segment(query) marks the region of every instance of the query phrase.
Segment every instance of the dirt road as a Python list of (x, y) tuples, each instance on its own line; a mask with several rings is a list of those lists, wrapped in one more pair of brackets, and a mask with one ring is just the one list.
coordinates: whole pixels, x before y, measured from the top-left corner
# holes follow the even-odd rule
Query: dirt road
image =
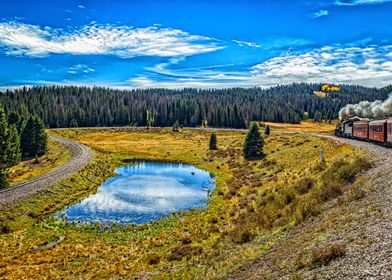
[(71, 140), (53, 136), (49, 136), (50, 139), (58, 142), (70, 150), (72, 157), (69, 161), (60, 167), (50, 172), (39, 177), (16, 184), (4, 190), (0, 191), (0, 207), (4, 207), (7, 208), (20, 201), (37, 194), (43, 191), (58, 181), (62, 179), (66, 178), (82, 169), (87, 164), (91, 161), (93, 154), (92, 150), (88, 147), (77, 142)]

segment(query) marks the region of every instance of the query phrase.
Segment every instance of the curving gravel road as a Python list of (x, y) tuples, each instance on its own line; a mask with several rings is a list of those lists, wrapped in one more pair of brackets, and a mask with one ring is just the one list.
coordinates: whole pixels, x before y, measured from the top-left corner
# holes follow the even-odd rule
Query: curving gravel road
[(9, 207), (16, 203), (41, 192), (60, 180), (66, 178), (79, 171), (90, 162), (93, 156), (93, 152), (90, 148), (75, 141), (53, 136), (49, 136), (49, 139), (56, 141), (70, 150), (72, 157), (69, 161), (60, 167), (48, 173), (36, 178), (12, 185), (12, 186), (4, 190), (0, 191), (0, 207)]
[(375, 166), (366, 173), (368, 180), (364, 187), (366, 191), (365, 197), (337, 210), (333, 215), (338, 217), (334, 224), (328, 229), (322, 229), (325, 235), (329, 235), (328, 240), (321, 242), (320, 246), (327, 246), (331, 244), (346, 244), (346, 251), (344, 256), (333, 261), (327, 265), (311, 270), (301, 270), (297, 271), (283, 270), (281, 267), (283, 263), (287, 264), (298, 258), (299, 251), (291, 250), (282, 257), (282, 252), (286, 252), (285, 248), (302, 248), (305, 235), (310, 240), (308, 245), (312, 244), (312, 239), (319, 230), (320, 224), (332, 214), (324, 213), (315, 221), (307, 223), (297, 229), (294, 229), (269, 251), (254, 263), (241, 268), (230, 275), (225, 279), (284, 279), (381, 279), (392, 279), (392, 150), (371, 143), (325, 135), (312, 134), (310, 135), (341, 142), (357, 147), (366, 151), (377, 160)]

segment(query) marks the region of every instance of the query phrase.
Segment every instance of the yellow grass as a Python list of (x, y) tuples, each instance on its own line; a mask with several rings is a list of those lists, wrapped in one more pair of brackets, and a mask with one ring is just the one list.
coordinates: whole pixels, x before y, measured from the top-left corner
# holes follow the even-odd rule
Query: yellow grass
[(71, 157), (70, 151), (62, 145), (57, 142), (49, 140), (48, 143), (48, 153), (38, 159), (39, 163), (34, 163), (34, 159), (26, 160), (11, 168), (10, 173), (10, 184), (15, 183), (23, 181), (37, 177), (47, 173), (59, 167), (68, 161)]
[(338, 122), (339, 121), (334, 121), (333, 120), (331, 124), (323, 122), (319, 123), (315, 122), (311, 120), (307, 120), (309, 121), (304, 121), (299, 124), (276, 123), (270, 122), (265, 122), (265, 125), (269, 125), (271, 127), (272, 131), (275, 130), (283, 131), (296, 132), (318, 133), (325, 133), (332, 134), (334, 131)]
[[(364, 153), (351, 147), (311, 136), (274, 134), (266, 139), (265, 150), (266, 158), (259, 161), (245, 161), (242, 156), (242, 145), (246, 134), (229, 131), (216, 131), (219, 151), (208, 151), (210, 132), (187, 130), (177, 133), (164, 129), (113, 129), (109, 130), (70, 130), (51, 132), (62, 136), (72, 138), (95, 148), (95, 161), (79, 174), (57, 185), (54, 191), (23, 204), (10, 211), (0, 213), (0, 223), (7, 224), (13, 232), (0, 235), (0, 275), (9, 279), (38, 278), (97, 279), (115, 277), (130, 277), (168, 279), (209, 279), (223, 276), (229, 271), (256, 258), (271, 248), (283, 233), (307, 218), (302, 214), (306, 210), (311, 212), (319, 207), (321, 202), (315, 201), (319, 186), (319, 180), (339, 159), (349, 162)], [(191, 163), (216, 175), (216, 189), (211, 196), (208, 209), (187, 211), (151, 224), (102, 231), (100, 226), (90, 226), (80, 227), (57, 222), (45, 217), (67, 204), (74, 202), (94, 191), (99, 181), (111, 175), (117, 159), (136, 158), (146, 158)], [(292, 190), (302, 178), (311, 178), (316, 184), (307, 194), (296, 194)], [(65, 241), (50, 249), (36, 252), (30, 249), (57, 239), (65, 235)], [(319, 151), (322, 147), (327, 161), (321, 165), (319, 161)], [(178, 252), (185, 254), (183, 259), (173, 260)], [(183, 245), (183, 239), (190, 240), (191, 244)], [(31, 216), (27, 211), (34, 211)]]

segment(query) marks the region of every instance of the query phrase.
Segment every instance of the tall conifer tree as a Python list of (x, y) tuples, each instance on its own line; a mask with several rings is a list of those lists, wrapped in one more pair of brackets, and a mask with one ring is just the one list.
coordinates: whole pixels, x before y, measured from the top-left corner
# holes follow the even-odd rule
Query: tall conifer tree
[(264, 156), (263, 151), (264, 141), (260, 134), (258, 125), (255, 123), (253, 123), (246, 137), (243, 149), (244, 156), (246, 160), (260, 159)]

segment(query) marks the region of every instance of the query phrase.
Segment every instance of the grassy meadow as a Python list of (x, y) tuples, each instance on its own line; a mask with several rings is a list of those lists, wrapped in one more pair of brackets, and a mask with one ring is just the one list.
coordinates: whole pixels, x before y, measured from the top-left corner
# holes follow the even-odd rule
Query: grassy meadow
[(270, 126), (273, 130), (275, 130), (293, 132), (319, 133), (321, 133), (332, 134), (334, 131), (338, 123), (338, 120), (334, 120), (330, 123), (325, 122), (321, 122), (319, 123), (312, 120), (306, 120), (308, 121), (303, 121), (299, 124), (278, 123), (268, 122), (263, 123)]
[[(350, 146), (306, 135), (273, 133), (265, 139), (265, 159), (256, 161), (245, 161), (242, 156), (242, 145), (245, 138), (245, 133), (233, 131), (217, 131), (218, 151), (209, 151), (208, 146), (211, 131), (184, 130), (175, 133), (168, 129), (124, 129), (80, 129), (51, 131), (52, 134), (73, 139), (92, 147), (95, 153), (94, 160), (79, 173), (54, 185), (50, 190), (9, 210), (3, 209), (0, 215), (0, 276), (7, 279), (36, 278), (39, 274), (41, 279), (58, 278), (85, 279), (120, 277), (130, 277), (165, 279), (203, 279), (218, 278), (268, 252), (281, 237), (294, 227), (313, 219), (330, 204), (349, 203), (361, 193), (360, 184), (356, 184), (357, 175), (369, 166), (364, 153)], [(96, 190), (101, 183), (114, 174), (114, 168), (124, 164), (123, 159), (138, 158), (178, 161), (195, 165), (216, 175), (216, 188), (210, 197), (208, 207), (202, 211), (196, 209), (174, 214), (159, 221), (139, 226), (132, 225), (107, 227), (100, 225), (79, 226), (56, 221), (50, 215), (67, 206), (77, 202)], [(63, 241), (51, 248), (41, 250), (39, 246), (62, 239)], [(320, 149), (324, 151), (326, 162), (320, 162), (319, 155)]]

